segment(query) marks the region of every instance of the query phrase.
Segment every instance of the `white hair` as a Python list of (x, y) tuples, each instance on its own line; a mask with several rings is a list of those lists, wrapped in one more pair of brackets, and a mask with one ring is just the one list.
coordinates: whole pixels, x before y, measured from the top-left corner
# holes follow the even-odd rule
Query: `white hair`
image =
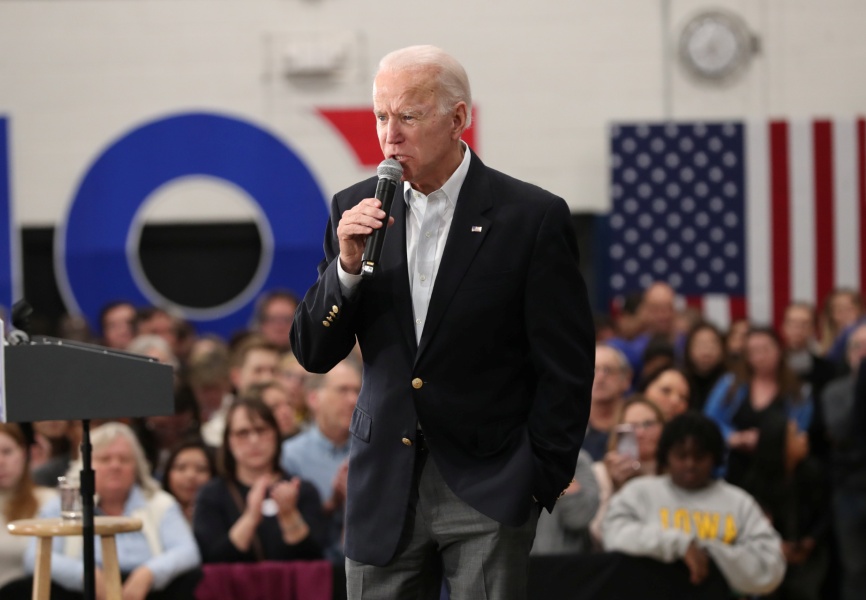
[(431, 70), (437, 79), (439, 86), (437, 94), (439, 104), (438, 109), (441, 114), (447, 114), (460, 102), (464, 102), (467, 108), (466, 129), (470, 127), (472, 119), (472, 104), (471, 91), (468, 77), (464, 68), (455, 58), (436, 46), (428, 45), (417, 45), (400, 49), (392, 52), (383, 57), (380, 62), (377, 74), (386, 71), (394, 72), (401, 71), (422, 71)]
[(153, 350), (165, 357), (165, 364), (170, 364), (176, 371), (180, 368), (180, 363), (168, 342), (163, 338), (154, 334), (144, 334), (136, 337), (130, 342), (126, 349), (129, 352), (147, 356)]
[[(97, 452), (119, 438), (125, 439), (131, 447), (136, 462), (136, 482), (142, 489), (145, 496), (149, 498), (160, 489), (160, 485), (151, 475), (150, 466), (143, 449), (136, 435), (130, 427), (122, 423), (110, 421), (92, 430), (91, 435), (91, 441), (93, 452)], [(74, 481), (78, 481), (82, 464), (80, 458), (71, 464), (67, 473), (67, 478)]]

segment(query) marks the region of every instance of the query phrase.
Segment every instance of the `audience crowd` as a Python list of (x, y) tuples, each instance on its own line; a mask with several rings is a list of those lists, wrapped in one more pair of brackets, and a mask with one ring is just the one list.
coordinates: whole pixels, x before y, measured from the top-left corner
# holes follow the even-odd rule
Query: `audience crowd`
[[(733, 597), (849, 600), (866, 598), (866, 319), (859, 292), (835, 289), (819, 308), (798, 301), (788, 306), (779, 329), (741, 319), (722, 329), (689, 309), (678, 309), (676, 293), (665, 283), (629, 295), (614, 316), (598, 316), (595, 375), (589, 424), (574, 478), (552, 513), (540, 517), (533, 555), (581, 555), (612, 552), (682, 565), (696, 587), (713, 571), (721, 574)], [(259, 297), (249, 328), (226, 339), (197, 331), (168, 310), (120, 301), (106, 305), (90, 342), (151, 357), (174, 367), (176, 414), (93, 424), (92, 438), (98, 514), (139, 516), (143, 530), (116, 536), (125, 598), (191, 598), (205, 563), (329, 560), (342, 567), (342, 533), (351, 420), (362, 382), (362, 359), (357, 349), (327, 374), (308, 374), (291, 355), (289, 335), (298, 298), (288, 290), (272, 290)], [(59, 515), (58, 477), (76, 478), (79, 467), (80, 422), (0, 423), (0, 526), (16, 519)], [(29, 597), (36, 541), (13, 536), (0, 527), (0, 598)], [(52, 565), (53, 594), (62, 597), (81, 597), (80, 538), (55, 538)]]

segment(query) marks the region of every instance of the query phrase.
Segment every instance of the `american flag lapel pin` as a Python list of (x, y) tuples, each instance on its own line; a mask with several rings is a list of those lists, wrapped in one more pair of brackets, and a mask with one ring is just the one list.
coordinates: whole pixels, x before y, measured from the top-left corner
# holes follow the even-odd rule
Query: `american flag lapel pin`
[(471, 227), (471, 232), (482, 232), (482, 226), (477, 226), (477, 225)]

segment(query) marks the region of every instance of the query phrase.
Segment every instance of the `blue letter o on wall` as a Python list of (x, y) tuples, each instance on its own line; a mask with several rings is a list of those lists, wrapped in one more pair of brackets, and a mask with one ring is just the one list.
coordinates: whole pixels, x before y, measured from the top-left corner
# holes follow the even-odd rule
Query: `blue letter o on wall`
[(262, 232), (263, 259), (252, 283), (234, 300), (222, 306), (204, 310), (180, 309), (186, 318), (199, 325), (200, 330), (227, 335), (246, 326), (258, 292), (284, 286), (302, 293), (316, 280), (316, 266), (322, 257), (321, 238), (328, 215), (323, 194), (311, 173), (293, 151), (273, 135), (252, 124), (233, 118), (216, 114), (190, 113), (160, 119), (135, 129), (108, 147), (87, 171), (73, 199), (65, 226), (58, 227), (56, 267), (60, 289), (69, 310), (82, 312), (94, 326), (100, 310), (109, 301), (124, 299), (143, 306), (157, 302), (131, 264), (137, 264), (136, 247), (128, 247), (132, 232), (136, 231), (136, 216), (150, 194), (168, 182), (183, 177), (201, 175), (229, 182), (249, 195), (259, 207), (268, 230)]

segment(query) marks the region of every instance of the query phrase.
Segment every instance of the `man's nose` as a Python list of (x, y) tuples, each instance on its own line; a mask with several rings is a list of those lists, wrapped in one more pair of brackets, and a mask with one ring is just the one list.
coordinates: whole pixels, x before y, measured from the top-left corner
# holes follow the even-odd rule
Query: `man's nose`
[(386, 142), (391, 143), (398, 143), (401, 141), (402, 131), (400, 125), (399, 119), (389, 119), (386, 128)]

